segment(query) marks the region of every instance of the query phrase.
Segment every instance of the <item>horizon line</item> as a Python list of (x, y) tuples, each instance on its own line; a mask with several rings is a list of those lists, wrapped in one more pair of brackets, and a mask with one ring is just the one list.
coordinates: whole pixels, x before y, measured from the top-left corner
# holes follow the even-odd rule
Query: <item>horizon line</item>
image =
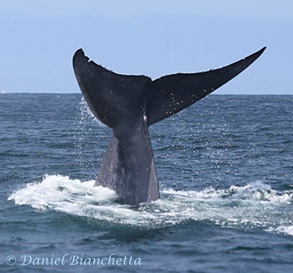
[[(82, 95), (82, 93), (80, 92), (37, 92), (13, 91), (8, 91), (2, 90), (4, 91), (0, 92), (0, 95), (15, 94), (52, 94), (52, 95), (56, 94), (60, 94), (69, 95), (78, 94)], [(293, 94), (283, 93), (245, 93), (226, 93), (222, 94), (212, 93), (208, 95), (212, 95), (249, 95), (253, 95), (251, 96), (260, 95), (283, 95), (292, 96)]]

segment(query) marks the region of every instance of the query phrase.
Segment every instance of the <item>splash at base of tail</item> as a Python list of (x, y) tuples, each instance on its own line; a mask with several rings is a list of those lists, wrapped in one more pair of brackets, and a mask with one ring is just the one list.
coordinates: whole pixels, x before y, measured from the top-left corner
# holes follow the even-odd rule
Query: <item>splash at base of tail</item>
[(85, 55), (82, 49), (77, 50), (73, 58), (74, 71), (81, 90), (91, 110), (98, 119), (112, 129), (113, 133), (96, 180), (96, 184), (115, 190), (123, 203), (132, 204), (154, 201), (160, 198), (159, 189), (151, 143), (149, 138), (148, 127), (153, 124), (181, 111), (212, 92), (239, 74), (257, 59), (264, 51), (265, 47), (257, 52), (237, 62), (219, 69), (198, 73), (181, 73), (164, 76), (154, 81), (145, 76), (123, 75), (112, 72), (91, 61)]

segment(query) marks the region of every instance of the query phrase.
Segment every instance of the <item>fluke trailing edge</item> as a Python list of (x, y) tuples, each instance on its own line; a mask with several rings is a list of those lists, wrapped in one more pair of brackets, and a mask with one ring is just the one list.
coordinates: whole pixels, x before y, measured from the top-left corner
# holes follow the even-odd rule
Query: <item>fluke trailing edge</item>
[(74, 71), (81, 90), (91, 110), (98, 119), (114, 131), (103, 159), (102, 164), (97, 176), (96, 184), (115, 190), (123, 203), (132, 204), (159, 200), (159, 189), (152, 149), (148, 131), (149, 126), (170, 116), (184, 109), (212, 92), (239, 74), (258, 58), (265, 51), (265, 47), (257, 52), (241, 60), (222, 68), (206, 72), (185, 74), (181, 73), (164, 76), (155, 80), (145, 76), (121, 75), (108, 70), (95, 63), (85, 56), (82, 49), (77, 50), (73, 58)]

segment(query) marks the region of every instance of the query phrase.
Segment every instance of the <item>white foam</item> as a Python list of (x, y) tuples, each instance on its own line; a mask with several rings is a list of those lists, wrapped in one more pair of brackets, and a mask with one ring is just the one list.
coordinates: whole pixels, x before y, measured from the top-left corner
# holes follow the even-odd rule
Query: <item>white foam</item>
[(269, 232), (279, 233), (287, 235), (293, 236), (293, 225), (285, 226), (281, 226), (283, 225), (275, 227), (270, 227), (265, 230)]
[(272, 189), (270, 185), (265, 184), (260, 181), (256, 181), (248, 184), (244, 186), (236, 186), (232, 185), (227, 189), (216, 189), (211, 187), (203, 190), (204, 191), (175, 191), (172, 189), (165, 190), (164, 192), (170, 194), (175, 194), (179, 197), (180, 196), (195, 198), (198, 200), (222, 200), (227, 199), (230, 201), (236, 200), (240, 201), (246, 200), (262, 202), (266, 202), (274, 204), (289, 204), (293, 202), (293, 192), (291, 191), (279, 192)]
[(293, 225), (289, 226), (280, 226), (276, 228), (276, 231), (280, 233), (282, 233), (293, 236)]
[(118, 197), (115, 192), (107, 188), (99, 187), (94, 187), (95, 180), (93, 180), (82, 183), (78, 179), (72, 180), (68, 176), (54, 175), (46, 175), (41, 183), (28, 183), (25, 188), (15, 191), (7, 200), (14, 200), (17, 205), (29, 205), (34, 208), (42, 210), (51, 209), (62, 210), (68, 212), (73, 211), (78, 207), (80, 207), (95, 204), (97, 201), (102, 204), (106, 201), (111, 201)]
[[(292, 235), (293, 228), (290, 224), (293, 218), (292, 201), (292, 191), (281, 192), (274, 190), (269, 186), (258, 181), (244, 186), (232, 186), (227, 189), (220, 189), (208, 188), (201, 191), (177, 191), (170, 189), (162, 190), (162, 199), (148, 204), (142, 204), (136, 208), (114, 202), (118, 198), (115, 192), (107, 188), (99, 187), (94, 187), (94, 181), (88, 181), (82, 182), (77, 179), (71, 179), (67, 176), (55, 175), (46, 175), (42, 182), (36, 182), (28, 184), (23, 188), (12, 193), (8, 199), (13, 201), (18, 205), (28, 205), (39, 210), (47, 210), (60, 211), (68, 214), (88, 217), (102, 221), (143, 227), (151, 229), (178, 224), (186, 220), (205, 221), (227, 227), (260, 227), (270, 231), (275, 231)], [(277, 231), (275, 226), (280, 227)]]

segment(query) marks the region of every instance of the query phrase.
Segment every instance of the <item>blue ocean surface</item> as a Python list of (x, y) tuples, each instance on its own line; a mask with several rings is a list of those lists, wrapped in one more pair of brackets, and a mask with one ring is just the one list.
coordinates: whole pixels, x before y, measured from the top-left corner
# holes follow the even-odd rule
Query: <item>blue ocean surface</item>
[(103, 187), (94, 187), (94, 182), (112, 131), (94, 118), (80, 94), (0, 94), (0, 189), (1, 193), (0, 218), (0, 272), (9, 272), (205, 272), (293, 272), (293, 96), (242, 96), (212, 95), (200, 101), (176, 115), (149, 127), (160, 187), (161, 199), (152, 203), (133, 206), (119, 204), (115, 192)]

